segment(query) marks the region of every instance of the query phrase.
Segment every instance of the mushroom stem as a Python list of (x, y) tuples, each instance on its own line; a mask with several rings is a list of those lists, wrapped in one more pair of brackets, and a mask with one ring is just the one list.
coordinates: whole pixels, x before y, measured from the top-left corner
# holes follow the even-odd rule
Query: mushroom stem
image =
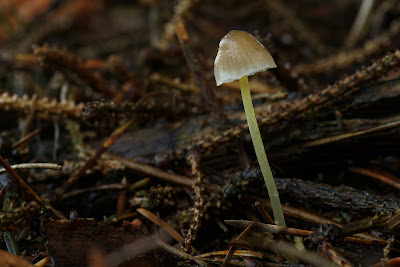
[(249, 128), (250, 133), (256, 154), (267, 189), (271, 204), (273, 212), (275, 223), (279, 226), (286, 226), (278, 192), (275, 183), (266, 154), (265, 150), (259, 129), (255, 115), (251, 97), (250, 90), (248, 84), (248, 76), (246, 75), (239, 79), (244, 108)]

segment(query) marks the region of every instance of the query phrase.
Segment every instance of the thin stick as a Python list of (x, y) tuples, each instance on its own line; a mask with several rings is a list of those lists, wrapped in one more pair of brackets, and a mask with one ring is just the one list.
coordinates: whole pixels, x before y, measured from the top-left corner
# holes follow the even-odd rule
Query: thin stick
[[(254, 257), (262, 259), (263, 257), (263, 253), (259, 251), (243, 250), (236, 250), (234, 254), (234, 256), (250, 257)], [(230, 252), (227, 250), (223, 250), (225, 251), (214, 251), (195, 256), (197, 258), (205, 258), (219, 256), (223, 256), (228, 254)]]
[(194, 185), (195, 180), (181, 175), (170, 173), (154, 167), (141, 163), (114, 155), (109, 153), (105, 153), (103, 157), (107, 159), (117, 160), (125, 165), (129, 168), (147, 175), (155, 177), (169, 182), (182, 185), (190, 187)]
[[(269, 232), (275, 234), (281, 234), (297, 236), (303, 237), (307, 237), (314, 232), (312, 231), (304, 230), (292, 228), (282, 227), (275, 225), (264, 224), (260, 223), (256, 223), (252, 221), (238, 220), (225, 220), (224, 222), (230, 225), (238, 227), (245, 228), (254, 223), (254, 229), (265, 232)], [(376, 245), (387, 245), (387, 240), (382, 241), (376, 240), (366, 240), (358, 238), (350, 237), (345, 237), (343, 240), (344, 242), (361, 244)]]
[(170, 226), (163, 220), (150, 211), (146, 209), (142, 208), (138, 208), (137, 211), (139, 213), (149, 220), (156, 224), (156, 225), (160, 226), (172, 237), (177, 241), (179, 242), (185, 239), (174, 229)]
[[(226, 267), (228, 266), (231, 259), (235, 252), (237, 246), (231, 245), (222, 265), (222, 267)], [(253, 227), (254, 224), (250, 224), (236, 239), (236, 240), (240, 240), (241, 239), (250, 232)]]
[(114, 184), (108, 184), (94, 187), (83, 189), (78, 189), (64, 194), (62, 199), (66, 199), (83, 193), (96, 191), (103, 190), (121, 190), (126, 188), (126, 186), (120, 183), (116, 183)]
[(183, 91), (191, 92), (196, 94), (200, 94), (201, 93), (200, 88), (194, 85), (181, 82), (179, 80), (164, 76), (159, 73), (154, 73), (150, 75), (150, 80), (156, 82), (165, 84), (165, 85), (179, 89)]
[(380, 181), (389, 185), (399, 190), (400, 190), (400, 183), (399, 178), (386, 175), (367, 169), (355, 167), (350, 167), (349, 170), (354, 173), (356, 173), (370, 177)]
[(0, 161), (12, 178), (15, 183), (19, 186), (29, 195), (39, 204), (41, 205), (48, 210), (49, 210), (53, 213), (59, 218), (66, 221), (66, 217), (64, 216), (58, 211), (53, 208), (47, 200), (44, 200), (33, 191), (28, 184), (25, 183), (21, 178), (15, 171), (15, 170), (11, 168), (9, 164), (4, 160), (4, 159), (0, 154)]
[(345, 42), (345, 48), (347, 48), (351, 47), (358, 41), (362, 34), (364, 29), (365, 29), (367, 20), (370, 14), (371, 14), (372, 8), (374, 4), (374, 0), (363, 0), (359, 9), (358, 13), (354, 22), (347, 38)]
[(395, 215), (386, 222), (383, 225), (384, 229), (388, 230), (392, 230), (393, 229), (398, 225), (400, 224), (400, 213), (398, 213)]
[(28, 134), (22, 138), (12, 145), (13, 150), (14, 149), (27, 143), (28, 142), (29, 142), (37, 135), (41, 132), (41, 129), (38, 129)]
[(327, 259), (312, 252), (307, 250), (300, 251), (295, 247), (288, 242), (278, 241), (274, 241), (267, 238), (263, 238), (259, 245), (254, 242), (254, 241), (250, 243), (243, 240), (236, 241), (232, 241), (229, 243), (239, 247), (246, 248), (252, 250), (255, 248), (260, 248), (264, 250), (268, 249), (269, 250), (289, 256), (289, 257), (301, 260), (302, 262), (312, 264), (312, 266), (322, 266), (337, 267), (337, 265)]
[(330, 143), (354, 137), (361, 136), (367, 134), (378, 132), (398, 127), (400, 126), (400, 121), (397, 121), (393, 122), (382, 125), (372, 128), (365, 130), (355, 132), (351, 133), (342, 134), (319, 139), (312, 141), (304, 143), (300, 146), (305, 147), (312, 147)]
[(271, 224), (275, 224), (275, 223), (272, 218), (267, 212), (258, 200), (257, 202), (256, 200), (255, 205), (259, 212), (261, 214), (265, 221)]
[[(17, 164), (9, 166), (13, 169), (44, 169), (61, 170), (62, 168), (62, 166), (55, 163), (24, 163), (20, 164)], [(7, 172), (7, 170), (3, 168), (1, 169), (0, 170), (0, 174)]]

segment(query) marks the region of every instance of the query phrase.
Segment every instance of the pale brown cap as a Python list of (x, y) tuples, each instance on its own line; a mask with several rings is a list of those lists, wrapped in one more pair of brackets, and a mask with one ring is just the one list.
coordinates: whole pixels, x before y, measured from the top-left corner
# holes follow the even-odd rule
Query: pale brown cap
[(252, 75), (258, 72), (277, 67), (270, 53), (255, 37), (248, 33), (243, 31), (232, 30), (221, 39), (217, 55), (214, 62), (214, 73), (217, 85), (218, 86), (222, 84), (238, 80), (246, 75)]

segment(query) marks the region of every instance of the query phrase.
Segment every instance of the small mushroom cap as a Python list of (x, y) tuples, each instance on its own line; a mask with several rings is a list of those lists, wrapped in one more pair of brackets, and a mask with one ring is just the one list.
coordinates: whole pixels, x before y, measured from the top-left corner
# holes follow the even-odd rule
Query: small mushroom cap
[(222, 84), (238, 80), (246, 75), (250, 76), (258, 72), (277, 67), (270, 53), (255, 37), (248, 33), (243, 31), (232, 30), (221, 39), (217, 55), (214, 62), (214, 73), (217, 85), (218, 86)]

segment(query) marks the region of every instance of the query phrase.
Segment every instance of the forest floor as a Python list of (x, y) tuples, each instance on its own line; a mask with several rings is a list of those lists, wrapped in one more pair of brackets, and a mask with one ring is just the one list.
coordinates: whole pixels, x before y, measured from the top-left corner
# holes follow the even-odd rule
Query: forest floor
[[(204, 1), (188, 0), (168, 1), (2, 0), (0, 4), (0, 161), (0, 208), (0, 266), (298, 266), (305, 264), (320, 266), (394, 266), (399, 265), (400, 181), (400, 49), (400, 6), (396, 0), (274, 1)], [(238, 81), (216, 86), (214, 75), (214, 62), (220, 40), (231, 30), (247, 31), (269, 49), (278, 67), (249, 76), (249, 82), (258, 122), (283, 207), (287, 228), (274, 225), (269, 199), (249, 134)]]

